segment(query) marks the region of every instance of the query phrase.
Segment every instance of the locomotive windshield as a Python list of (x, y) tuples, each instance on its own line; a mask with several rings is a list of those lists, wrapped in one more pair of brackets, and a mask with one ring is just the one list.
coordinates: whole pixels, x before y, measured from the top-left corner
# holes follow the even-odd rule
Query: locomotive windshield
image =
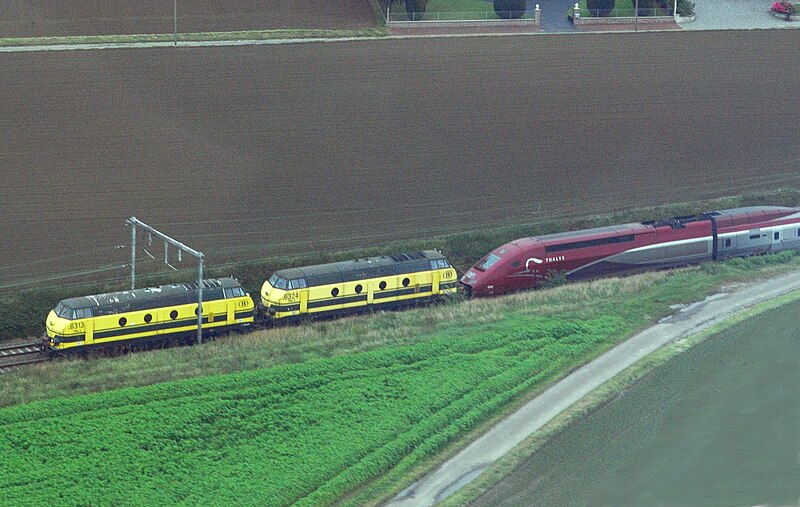
[(483, 270), (488, 269), (500, 260), (500, 256), (493, 254), (489, 254), (485, 259), (478, 267), (478, 269)]
[(63, 302), (59, 302), (54, 311), (58, 317), (70, 320), (74, 320), (75, 316), (75, 311), (71, 308), (66, 306)]
[(278, 289), (287, 290), (289, 286), (288, 281), (284, 278), (274, 273), (269, 280), (269, 284), (274, 288)]

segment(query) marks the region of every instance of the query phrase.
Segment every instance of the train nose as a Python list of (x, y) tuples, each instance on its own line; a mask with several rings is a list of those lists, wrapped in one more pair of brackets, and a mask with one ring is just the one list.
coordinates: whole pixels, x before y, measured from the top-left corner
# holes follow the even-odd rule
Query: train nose
[(460, 281), (468, 297), (481, 296), (485, 294), (485, 288), (480, 279), (480, 275), (473, 270), (470, 270), (463, 275)]

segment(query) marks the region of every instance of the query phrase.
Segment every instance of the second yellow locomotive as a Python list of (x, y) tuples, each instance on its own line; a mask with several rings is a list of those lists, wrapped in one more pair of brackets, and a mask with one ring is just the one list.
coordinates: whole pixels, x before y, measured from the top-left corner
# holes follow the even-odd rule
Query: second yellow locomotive
[(436, 251), (422, 251), (280, 270), (274, 273), (263, 285), (261, 291), (261, 309), (271, 321), (293, 321), (308, 317), (319, 317), (341, 315), (373, 308), (383, 308), (398, 307), (420, 302), (432, 301), (457, 291), (457, 278), (456, 271), (442, 254)]

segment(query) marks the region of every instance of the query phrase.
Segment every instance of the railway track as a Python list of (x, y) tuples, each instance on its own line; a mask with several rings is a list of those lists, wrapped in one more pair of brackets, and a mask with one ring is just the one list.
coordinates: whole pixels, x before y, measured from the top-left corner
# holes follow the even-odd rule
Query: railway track
[(30, 364), (46, 361), (47, 359), (42, 350), (42, 343), (39, 341), (28, 342), (4, 345), (0, 346), (0, 373), (5, 373), (19, 367)]

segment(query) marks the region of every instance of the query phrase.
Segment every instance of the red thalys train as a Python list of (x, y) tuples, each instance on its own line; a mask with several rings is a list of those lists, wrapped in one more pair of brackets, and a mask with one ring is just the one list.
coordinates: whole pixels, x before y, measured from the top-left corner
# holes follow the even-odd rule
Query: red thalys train
[(696, 216), (676, 217), (668, 220), (628, 224), (518, 239), (497, 248), (482, 259), (461, 278), (461, 282), (472, 296), (495, 295), (533, 288), (555, 273), (563, 273), (569, 281), (606, 275), (664, 268), (732, 257), (741, 257), (790, 249), (800, 249), (800, 208), (769, 206), (759, 206), (708, 212)]

